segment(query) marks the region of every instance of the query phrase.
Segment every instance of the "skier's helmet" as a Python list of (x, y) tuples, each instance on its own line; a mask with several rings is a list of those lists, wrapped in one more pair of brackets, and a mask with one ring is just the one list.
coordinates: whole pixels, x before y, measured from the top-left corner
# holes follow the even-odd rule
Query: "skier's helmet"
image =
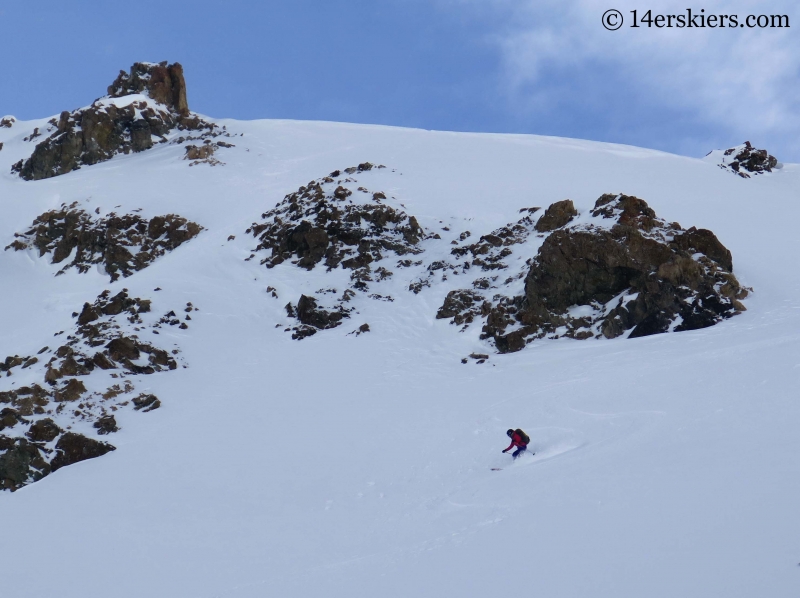
[(508, 431), (507, 429), (507, 435), (508, 437), (512, 437), (514, 433), (514, 431), (513, 429), (509, 429)]

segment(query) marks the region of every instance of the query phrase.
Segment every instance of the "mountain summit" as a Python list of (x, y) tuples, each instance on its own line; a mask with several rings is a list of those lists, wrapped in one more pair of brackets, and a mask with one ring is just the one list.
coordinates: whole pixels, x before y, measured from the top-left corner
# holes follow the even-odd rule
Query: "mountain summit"
[[(183, 69), (179, 63), (169, 64), (162, 62), (157, 64), (141, 62), (133, 65), (129, 73), (122, 71), (108, 89), (108, 95), (95, 100), (90, 106), (71, 111), (63, 111), (58, 118), (50, 120), (46, 131), (49, 135), (37, 145), (29, 158), (21, 160), (11, 168), (25, 180), (38, 180), (56, 176), (110, 159), (115, 155), (148, 150), (158, 143), (167, 143), (169, 134), (174, 131), (189, 131), (201, 133), (195, 137), (203, 141), (219, 134), (218, 127), (189, 112)], [(32, 139), (41, 135), (38, 127), (32, 135)]]

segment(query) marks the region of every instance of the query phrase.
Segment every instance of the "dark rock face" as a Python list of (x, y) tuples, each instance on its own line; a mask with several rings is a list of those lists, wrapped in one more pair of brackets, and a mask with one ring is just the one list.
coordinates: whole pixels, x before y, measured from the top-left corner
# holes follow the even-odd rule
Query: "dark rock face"
[(544, 214), (540, 217), (534, 228), (539, 232), (549, 232), (562, 227), (569, 223), (578, 213), (571, 200), (567, 199), (555, 203), (548, 207)]
[(4, 489), (14, 491), (29, 483), (37, 481), (51, 472), (51, 465), (45, 461), (39, 448), (23, 438), (8, 438), (0, 435), (0, 489)]
[(766, 172), (771, 172), (778, 164), (777, 159), (768, 153), (767, 150), (754, 148), (748, 140), (743, 145), (725, 150), (723, 160), (719, 167), (735, 173), (744, 178), (750, 178), (751, 175), (757, 175)]
[(49, 442), (56, 439), (62, 431), (51, 418), (45, 418), (37, 421), (31, 425), (26, 435), (28, 439), (34, 442)]
[(320, 329), (326, 329), (335, 327), (340, 325), (341, 321), (345, 314), (341, 312), (333, 312), (324, 310), (318, 308), (316, 299), (302, 294), (297, 305), (296, 311), (298, 320), (302, 323)]
[(301, 295), (296, 307), (289, 303), (286, 307), (287, 315), (296, 318), (301, 324), (293, 330), (292, 339), (299, 340), (311, 336), (319, 330), (332, 329), (342, 324), (342, 319), (350, 317), (350, 310), (344, 307), (343, 303), (347, 300), (347, 295), (342, 299), (330, 310), (320, 307), (315, 297)]
[(134, 63), (129, 74), (121, 70), (117, 78), (108, 89), (109, 97), (121, 97), (133, 94), (146, 94), (156, 102), (169, 108), (171, 112), (184, 116), (190, 114), (186, 94), (186, 88), (182, 66), (178, 63), (168, 65), (164, 62), (159, 64), (145, 63)]
[(3, 408), (0, 412), (0, 431), (16, 426), (19, 422), (26, 422), (17, 410), (10, 408)]
[(52, 255), (52, 262), (58, 264), (75, 255), (57, 274), (62, 273), (73, 267), (84, 274), (94, 265), (101, 263), (113, 282), (121, 276), (127, 277), (149, 265), (156, 259), (198, 235), (204, 229), (200, 225), (174, 214), (153, 217), (151, 221), (134, 214), (117, 215), (113, 213), (103, 218), (95, 218), (74, 205), (46, 212), (36, 218), (27, 232), (15, 234), (16, 240), (5, 248), (19, 251), (34, 247), (42, 258), (46, 253)]
[(115, 417), (112, 415), (108, 415), (102, 417), (95, 422), (94, 421), (93, 427), (97, 429), (97, 433), (101, 435), (105, 435), (116, 432), (119, 430)]
[[(708, 327), (745, 309), (740, 301), (748, 294), (732, 274), (732, 256), (711, 231), (694, 229), (684, 230), (676, 223), (668, 224), (657, 218), (654, 211), (640, 198), (622, 195), (603, 195), (596, 203), (592, 215), (601, 221), (596, 225), (556, 230), (545, 239), (526, 277), (524, 297), (503, 298), (491, 309), (483, 330), (483, 338), (492, 338), (500, 352), (519, 351), (529, 340), (552, 334), (583, 338), (598, 336), (614, 338), (630, 330), (630, 337)], [(568, 310), (586, 305), (573, 315)], [(603, 220), (613, 220), (609, 225), (601, 226)], [(509, 326), (518, 328), (512, 332), (505, 332)]]
[[(215, 125), (204, 121), (189, 112), (182, 66), (177, 63), (170, 65), (164, 62), (159, 64), (147, 63), (134, 63), (129, 74), (123, 71), (108, 89), (109, 96), (97, 100), (89, 107), (71, 112), (63, 111), (57, 122), (55, 118), (48, 129), (49, 135), (35, 147), (31, 157), (16, 164), (13, 169), (25, 180), (38, 180), (59, 175), (112, 158), (115, 154), (145, 151), (157, 142), (167, 142), (166, 135), (174, 130), (203, 131), (205, 136), (222, 134)], [(142, 94), (137, 98), (128, 98), (134, 94)]]
[(95, 440), (76, 433), (68, 432), (61, 436), (56, 446), (56, 454), (50, 463), (51, 469), (54, 472), (63, 467), (82, 461), (98, 457), (116, 449), (115, 447), (107, 443)]

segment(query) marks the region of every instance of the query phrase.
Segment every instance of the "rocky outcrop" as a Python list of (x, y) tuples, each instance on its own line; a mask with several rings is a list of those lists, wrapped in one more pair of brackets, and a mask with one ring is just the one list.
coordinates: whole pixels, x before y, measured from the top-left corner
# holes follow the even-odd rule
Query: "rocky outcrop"
[(52, 470), (50, 464), (43, 458), (43, 449), (24, 438), (10, 438), (0, 435), (0, 489), (4, 489), (14, 491), (29, 483), (37, 481), (49, 474)]
[(149, 220), (135, 214), (117, 215), (113, 213), (101, 218), (96, 218), (73, 204), (43, 213), (35, 219), (28, 231), (15, 234), (15, 241), (5, 248), (17, 250), (35, 249), (41, 257), (49, 253), (53, 264), (66, 263), (57, 274), (61, 274), (71, 267), (84, 274), (96, 265), (101, 265), (113, 282), (121, 276), (126, 277), (149, 266), (153, 261), (198, 235), (204, 228), (175, 214), (156, 216)]
[[(141, 315), (150, 311), (151, 301), (131, 297), (124, 290), (112, 297), (108, 291), (101, 294), (93, 304), (86, 303), (77, 318), (76, 334), (69, 337), (70, 342), (58, 348), (46, 365), (45, 381), (51, 384), (64, 377), (87, 375), (96, 368), (104, 370), (121, 369), (131, 374), (151, 374), (159, 371), (176, 369), (177, 363), (168, 352), (139, 339), (137, 335), (125, 334), (116, 322), (114, 316), (125, 313), (128, 321), (133, 324), (141, 323)], [(61, 392), (62, 400), (74, 400), (79, 389), (74, 384), (71, 389), (64, 388)], [(166, 315), (156, 326), (165, 323), (170, 324), (174, 318)]]
[[(262, 214), (262, 221), (251, 225), (246, 232), (258, 239), (259, 243), (247, 261), (261, 255), (261, 264), (270, 269), (287, 262), (310, 271), (320, 265), (329, 271), (339, 268), (350, 271), (350, 283), (333, 305), (322, 305), (322, 298), (302, 296), (296, 308), (290, 304), (286, 306), (288, 316), (300, 320), (300, 326), (286, 328), (298, 339), (313, 335), (319, 330), (334, 328), (353, 310), (344, 306), (358, 292), (368, 292), (369, 284), (390, 278), (394, 273), (383, 263), (391, 257), (421, 254), (420, 241), (426, 237), (416, 218), (393, 206), (383, 191), (369, 191), (355, 177), (386, 168), (365, 162), (310, 182), (287, 196), (273, 209)], [(375, 300), (390, 301), (394, 298), (373, 293), (367, 296)], [(338, 295), (334, 288), (319, 291)], [(402, 267), (404, 259), (397, 263)]]
[(175, 130), (196, 132), (196, 140), (226, 134), (217, 125), (205, 121), (189, 112), (182, 66), (177, 63), (169, 65), (163, 62), (158, 64), (150, 63), (134, 63), (129, 74), (123, 70), (108, 89), (108, 95), (96, 100), (88, 107), (73, 111), (63, 111), (57, 120), (53, 118), (47, 131), (49, 135), (37, 145), (30, 157), (15, 164), (12, 170), (27, 180), (38, 180), (60, 175), (80, 168), (107, 160), (118, 154), (144, 151), (153, 147), (155, 143), (166, 143), (168, 135)]
[(578, 213), (571, 200), (567, 199), (555, 203), (548, 207), (544, 214), (540, 217), (535, 226), (536, 232), (549, 232), (562, 227), (569, 223)]
[(316, 297), (301, 295), (296, 306), (290, 303), (285, 306), (288, 316), (298, 320), (301, 324), (294, 328), (292, 338), (298, 340), (311, 336), (319, 330), (331, 329), (339, 326), (344, 318), (349, 318), (351, 310), (344, 307), (344, 303), (349, 300), (349, 296), (346, 292), (342, 299), (337, 302), (332, 309), (326, 309), (319, 306)]
[[(73, 423), (91, 424), (97, 435), (106, 435), (119, 429), (116, 417), (125, 410), (148, 412), (161, 407), (161, 400), (150, 392), (133, 395), (135, 388), (129, 377), (173, 370), (178, 367), (179, 349), (163, 350), (138, 336), (146, 331), (156, 335), (165, 327), (188, 328), (189, 314), (198, 309), (188, 302), (181, 321), (173, 310), (160, 317), (152, 312), (152, 300), (130, 297), (125, 289), (114, 295), (105, 290), (93, 303), (85, 303), (81, 311), (72, 313), (76, 321), (72, 334), (55, 333), (61, 344), (55, 348), (43, 347), (38, 353), (40, 358), (13, 356), (2, 361), (4, 380), (26, 366), (30, 368), (26, 375), (38, 376), (41, 382), (0, 391), (0, 472), (0, 488), (13, 490), (39, 479), (61, 467), (114, 450), (111, 445), (68, 431)], [(89, 383), (94, 372), (101, 373), (100, 381), (110, 376), (121, 381), (102, 392), (94, 390), (98, 385)]]
[(341, 266), (346, 269), (370, 271), (370, 264), (381, 260), (386, 252), (402, 255), (421, 252), (417, 245), (424, 234), (416, 219), (386, 204), (386, 195), (382, 192), (370, 192), (362, 186), (355, 190), (346, 184), (355, 182), (346, 175), (380, 168), (364, 162), (357, 167), (332, 172), (329, 176), (309, 183), (288, 196), (274, 209), (262, 214), (263, 223), (255, 223), (246, 231), (260, 240), (256, 252), (265, 251), (270, 253), (260, 261), (269, 268), (294, 258), (297, 266), (311, 270), (322, 261), (329, 270)]
[(97, 434), (104, 435), (117, 432), (119, 429), (114, 415), (107, 415), (98, 419), (92, 426), (97, 430)]
[(458, 289), (449, 292), (446, 297), (444, 302), (437, 312), (436, 319), (452, 319), (454, 324), (460, 325), (472, 323), (476, 317), (484, 316), (488, 315), (491, 304), (479, 293), (475, 291), (462, 289)]
[(179, 63), (168, 65), (165, 61), (159, 64), (147, 63), (134, 63), (129, 74), (122, 69), (117, 78), (108, 88), (108, 97), (117, 98), (135, 94), (146, 94), (156, 102), (167, 107), (171, 113), (183, 116), (188, 116), (189, 112), (183, 68)]
[(730, 171), (744, 178), (748, 178), (752, 175), (762, 174), (766, 172), (771, 172), (774, 168), (778, 167), (778, 162), (776, 158), (768, 153), (767, 150), (754, 148), (748, 140), (742, 145), (725, 150), (719, 164), (720, 168)]
[(315, 298), (301, 295), (297, 305), (296, 311), (298, 320), (304, 324), (320, 329), (326, 329), (335, 327), (340, 325), (342, 318), (346, 315), (340, 311), (330, 311), (319, 309)]
[(748, 293), (732, 274), (732, 256), (711, 231), (692, 228), (684, 230), (676, 223), (669, 224), (658, 218), (644, 200), (630, 196), (609, 194), (597, 199), (590, 224), (556, 230), (545, 239), (526, 276), (524, 295), (501, 299), (491, 309), (483, 329), (483, 337), (492, 339), (501, 353), (519, 350), (534, 338), (565, 336), (581, 339), (595, 337), (613, 338), (627, 333), (630, 338), (672, 331), (690, 330), (707, 327), (745, 310), (740, 302)]
[(26, 435), (28, 439), (34, 442), (42, 442), (46, 443), (54, 440), (63, 432), (51, 418), (44, 418), (37, 421), (31, 425)]

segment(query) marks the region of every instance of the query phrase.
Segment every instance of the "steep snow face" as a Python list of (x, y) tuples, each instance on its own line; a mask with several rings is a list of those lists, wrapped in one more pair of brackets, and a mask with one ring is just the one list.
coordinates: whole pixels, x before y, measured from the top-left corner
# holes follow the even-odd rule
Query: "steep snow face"
[[(123, 326), (159, 348), (181, 347), (176, 368), (112, 380), (136, 385), (130, 396), (157, 395), (162, 406), (145, 414), (130, 407), (115, 411), (119, 431), (102, 436), (118, 450), (64, 468), (14, 493), (0, 493), (5, 520), (0, 558), (12, 575), (3, 583), (10, 596), (222, 596), (307, 595), (484, 596), (504, 590), (563, 596), (785, 596), (796, 591), (800, 521), (794, 514), (800, 496), (797, 379), (800, 361), (800, 274), (786, 262), (798, 253), (800, 170), (795, 164), (751, 180), (732, 176), (711, 163), (628, 147), (543, 137), (459, 134), (326, 123), (216, 121), (235, 137), (218, 165), (186, 162), (184, 148), (167, 143), (53, 178), (29, 183), (10, 173), (10, 166), (31, 151), (30, 135), (47, 120), (0, 127), (0, 238), (5, 248), (42, 213), (75, 203), (95, 218), (134, 213), (146, 221), (172, 213), (204, 227), (203, 233), (114, 283), (102, 268), (68, 269), (31, 249), (1, 252), (0, 355), (34, 356), (104, 291), (152, 301), (152, 313)], [(524, 217), (525, 210), (570, 198), (579, 214), (587, 215), (604, 192), (643, 197), (662, 219), (712, 230), (732, 253), (739, 282), (753, 289), (745, 312), (712, 328), (642, 338), (605, 340), (539, 339), (521, 352), (498, 356), (480, 336), (479, 326), (459, 327), (435, 316), (457, 281), (479, 279), (479, 273), (429, 271), (427, 265), (452, 258), (451, 250)], [(317, 311), (356, 283), (347, 267), (304, 269), (297, 254), (269, 269), (261, 261), (269, 254), (247, 230), (308, 182), (368, 161), (388, 167), (354, 174), (353, 195), (362, 194), (415, 218), (425, 259), (382, 251), (393, 275), (355, 289), (342, 324), (301, 340), (291, 339), (298, 320), (285, 310), (304, 296), (317, 298)], [(514, 464), (502, 453), (508, 427), (522, 427), (531, 437), (531, 453)], [(543, 240), (531, 231), (506, 259), (509, 272), (523, 272)], [(153, 336), (157, 316), (190, 303), (200, 307), (186, 330), (164, 323)], [(2, 378), (2, 391), (17, 389), (45, 369), (39, 363)], [(96, 429), (79, 417), (60, 426), (91, 437)], [(407, 274), (430, 276), (430, 285), (409, 291)], [(41, 574), (42, 550), (58, 555)]]

